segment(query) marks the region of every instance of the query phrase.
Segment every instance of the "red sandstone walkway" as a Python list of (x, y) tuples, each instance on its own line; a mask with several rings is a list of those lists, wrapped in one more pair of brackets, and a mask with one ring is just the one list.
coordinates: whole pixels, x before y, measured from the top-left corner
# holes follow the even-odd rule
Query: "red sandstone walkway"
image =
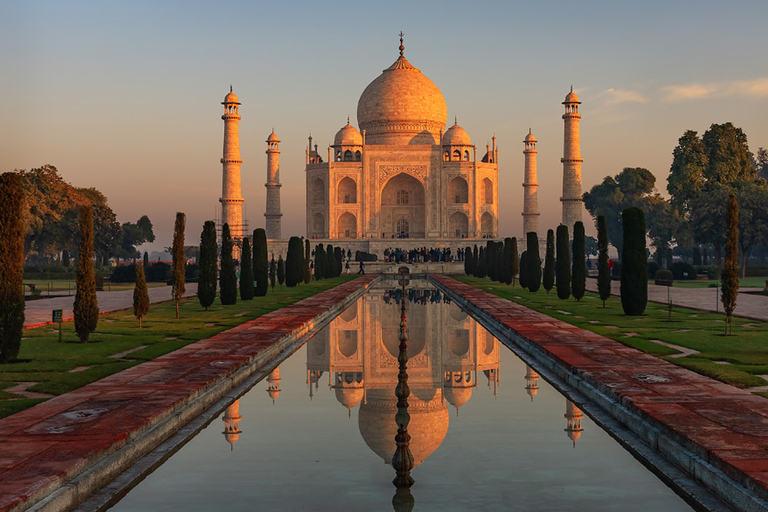
[[(485, 312), (510, 331), (528, 340), (561, 365), (606, 394), (615, 397), (617, 401), (639, 412), (642, 417), (707, 462), (754, 491), (764, 499), (768, 498), (768, 400), (676, 366), (591, 332), (573, 326), (442, 275), (431, 275), (434, 280), (458, 294)], [(697, 479), (706, 478), (696, 474)]]
[(366, 288), (377, 276), (367, 275), (253, 320), (208, 339), (200, 341), (149, 362), (134, 367), (50, 400), (0, 421), (0, 511), (24, 510), (141, 434), (172, 415), (190, 401), (232, 377), (236, 371), (249, 363), (285, 337), (309, 329), (317, 318), (357, 291)]

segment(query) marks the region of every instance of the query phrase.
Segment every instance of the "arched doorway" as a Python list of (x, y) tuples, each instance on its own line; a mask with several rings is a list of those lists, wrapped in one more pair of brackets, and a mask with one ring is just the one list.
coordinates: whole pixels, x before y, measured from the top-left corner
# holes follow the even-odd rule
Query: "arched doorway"
[(481, 235), (484, 237), (493, 237), (493, 216), (489, 212), (485, 212), (481, 217)]
[(355, 181), (348, 177), (345, 177), (339, 182), (337, 199), (338, 203), (347, 204), (352, 204), (357, 202), (356, 193), (356, 186)]
[(462, 212), (454, 212), (449, 219), (449, 236), (457, 238), (467, 238), (468, 234), (468, 228), (469, 224), (467, 215)]
[(463, 177), (456, 177), (449, 182), (448, 187), (448, 203), (460, 204), (464, 204), (468, 203), (468, 183)]
[(494, 193), (493, 188), (493, 184), (490, 179), (484, 178), (483, 182), (484, 196), (484, 204), (493, 204)]
[(355, 216), (348, 212), (346, 212), (339, 217), (337, 226), (338, 228), (338, 238), (356, 238), (357, 236), (356, 229), (357, 225)]
[[(389, 180), (381, 191), (381, 230), (385, 238), (405, 236), (411, 238), (424, 238), (426, 233), (425, 194), (424, 186), (416, 178), (404, 173), (400, 173)], [(407, 230), (401, 229), (407, 226)]]
[(323, 215), (320, 213), (315, 213), (313, 217), (313, 222), (312, 227), (313, 233), (316, 237), (325, 238), (325, 224)]

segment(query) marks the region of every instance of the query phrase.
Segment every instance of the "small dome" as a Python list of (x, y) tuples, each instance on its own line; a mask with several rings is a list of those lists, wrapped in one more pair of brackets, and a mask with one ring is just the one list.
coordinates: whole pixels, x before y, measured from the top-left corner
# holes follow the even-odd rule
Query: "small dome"
[(238, 97), (230, 90), (230, 92), (226, 95), (223, 103), (225, 104), (229, 103), (240, 104)]
[(532, 142), (536, 142), (536, 138), (533, 135), (529, 129), (529, 133), (526, 136), (524, 140), (524, 142), (530, 143)]
[(349, 122), (336, 133), (334, 140), (334, 145), (362, 145), (362, 136), (358, 130), (354, 127)]
[(572, 89), (571, 90), (565, 98), (564, 103), (563, 101), (564, 104), (569, 103), (576, 103), (580, 104), (581, 103), (579, 100), (578, 96), (574, 93)]
[(350, 410), (356, 406), (357, 404), (361, 402), (364, 396), (364, 389), (361, 387), (337, 387), (335, 390), (335, 394), (337, 401)]
[(472, 388), (468, 387), (454, 388), (450, 387), (448, 388), (444, 388), (443, 392), (446, 399), (449, 403), (458, 409), (459, 408), (468, 402), (472, 395)]
[(271, 134), (269, 136), (266, 142), (279, 142), (279, 138), (278, 137), (273, 130)]
[(442, 141), (442, 145), (471, 145), (471, 141), (469, 136), (467, 132), (461, 127), (456, 123), (452, 126), (444, 133)]

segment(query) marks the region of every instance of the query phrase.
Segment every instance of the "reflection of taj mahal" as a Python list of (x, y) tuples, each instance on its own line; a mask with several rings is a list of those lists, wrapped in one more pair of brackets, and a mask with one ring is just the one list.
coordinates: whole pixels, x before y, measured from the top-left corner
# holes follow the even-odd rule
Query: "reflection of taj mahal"
[(306, 153), (307, 231), (310, 238), (349, 239), (434, 238), (469, 238), (496, 237), (498, 229), (498, 153), (495, 142), (479, 155), (467, 132), (456, 123), (445, 131), (447, 112), (445, 99), (436, 85), (404, 58), (401, 38), (400, 57), (365, 89), (358, 102), (357, 115), (360, 131), (347, 122), (337, 133), (325, 159), (310, 142)]

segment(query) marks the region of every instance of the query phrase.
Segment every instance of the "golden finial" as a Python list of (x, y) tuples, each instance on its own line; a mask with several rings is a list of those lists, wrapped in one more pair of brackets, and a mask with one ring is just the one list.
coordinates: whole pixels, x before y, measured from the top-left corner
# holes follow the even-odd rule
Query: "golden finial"
[(233, 91), (233, 88), (231, 84), (230, 86), (230, 93), (234, 92)]
[(573, 87), (571, 84), (570, 88), (570, 92), (573, 92)]
[(350, 117), (348, 114), (347, 119), (347, 123), (349, 126), (350, 122)]
[(455, 114), (455, 125), (457, 125), (457, 117)]
[(400, 56), (403, 57), (404, 55), (403, 37), (404, 35), (402, 31), (401, 31), (399, 35), (400, 35), (400, 47), (399, 45)]

